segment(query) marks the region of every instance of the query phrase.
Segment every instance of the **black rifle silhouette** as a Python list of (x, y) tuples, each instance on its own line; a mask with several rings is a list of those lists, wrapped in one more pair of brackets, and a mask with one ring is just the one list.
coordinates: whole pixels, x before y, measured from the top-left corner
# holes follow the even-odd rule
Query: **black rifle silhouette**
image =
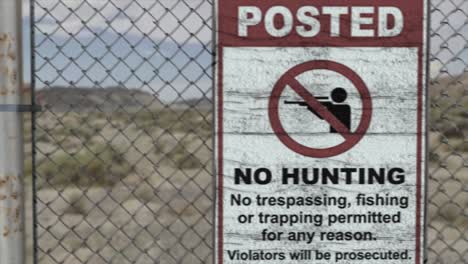
[[(301, 106), (306, 106), (308, 110), (314, 114), (314, 115), (323, 120), (323, 117), (316, 112), (306, 101), (287, 101), (287, 100), (283, 102), (286, 104), (295, 104)], [(328, 109), (332, 104), (332, 103), (328, 101), (329, 99), (329, 97), (315, 97), (320, 103), (321, 104)], [(323, 101), (324, 100), (326, 101)]]
[[(339, 120), (346, 126), (349, 130), (351, 126), (351, 111), (350, 106), (346, 104), (342, 104), (346, 99), (347, 95), (346, 91), (342, 88), (335, 88), (332, 92), (331, 96), (332, 100), (328, 97), (315, 97), (315, 99), (319, 101), (321, 105), (325, 107)], [(309, 111), (319, 118), (323, 120), (324, 118), (320, 115), (305, 101), (284, 101), (285, 104), (295, 104), (301, 106), (306, 106)], [(330, 133), (337, 133), (336, 129), (330, 126)]]
[[(309, 104), (305, 101), (287, 101), (287, 100), (283, 102), (286, 104), (296, 104), (302, 106), (309, 106)], [(318, 101), (323, 100), (329, 100), (329, 97), (316, 97), (314, 98), (318, 100)]]

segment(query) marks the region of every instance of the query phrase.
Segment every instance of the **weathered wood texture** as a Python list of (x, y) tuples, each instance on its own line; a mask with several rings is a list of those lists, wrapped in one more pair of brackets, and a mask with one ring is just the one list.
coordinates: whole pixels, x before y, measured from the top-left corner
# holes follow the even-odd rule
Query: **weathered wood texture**
[[(291, 253), (302, 249), (321, 250), (331, 252), (384, 252), (389, 250), (400, 251), (408, 250), (411, 259), (398, 261), (398, 263), (415, 263), (416, 236), (416, 225), (423, 227), (423, 215), (416, 219), (416, 182), (418, 127), (418, 110), (423, 112), (424, 106), (418, 109), (418, 53), (416, 48), (299, 48), (234, 47), (222, 49), (223, 68), (217, 70), (222, 71), (222, 94), (216, 94), (217, 100), (222, 95), (222, 110), (222, 146), (217, 155), (222, 154), (222, 173), (222, 197), (218, 197), (223, 206), (222, 222), (223, 263), (240, 263), (229, 258), (228, 250), (282, 252)], [(367, 133), (359, 143), (348, 151), (336, 156), (324, 159), (303, 156), (286, 147), (273, 132), (268, 115), (268, 103), (273, 86), (287, 70), (299, 64), (313, 60), (332, 60), (349, 67), (359, 75), (367, 85), (372, 98), (372, 119)], [(340, 184), (286, 185), (281, 183), (281, 168), (392, 168), (401, 167), (405, 172), (405, 183), (399, 185), (387, 184), (358, 184), (357, 178), (353, 178), (353, 184), (345, 184), (343, 177)], [(281, 96), (279, 110), (280, 118), (284, 127), (296, 141), (311, 147), (324, 148), (341, 143), (344, 139), (338, 134), (328, 133), (328, 124), (314, 116), (306, 107), (285, 105), (282, 100), (304, 100), (288, 87)], [(393, 214), (401, 212), (401, 224), (338, 224), (331, 226), (324, 225), (319, 227), (308, 224), (299, 224), (291, 227), (272, 224), (261, 224), (256, 221), (252, 224), (239, 224), (237, 217), (241, 214), (275, 213), (288, 214), (323, 214), (326, 220), (328, 214), (364, 214), (371, 211)], [(362, 104), (356, 89), (345, 77), (331, 71), (318, 70), (305, 73), (295, 78), (315, 96), (328, 96), (334, 87), (344, 87), (348, 92), (347, 102), (352, 108), (351, 132), (356, 129), (362, 114)], [(335, 206), (297, 206), (287, 209), (277, 206), (236, 206), (231, 203), (232, 194), (239, 194), (253, 198), (257, 195), (268, 196), (324, 196), (347, 197), (351, 204), (348, 208), (340, 209)], [(286, 232), (293, 231), (325, 232), (350, 231), (372, 232), (377, 240), (370, 241), (321, 241), (317, 239), (309, 244), (302, 241), (263, 241), (261, 233), (263, 229)], [(266, 185), (234, 184), (234, 169), (247, 168), (269, 168), (273, 175), (273, 181)], [(378, 194), (409, 198), (409, 206), (403, 209), (397, 206), (356, 206), (355, 197), (360, 193), (371, 195)], [(286, 261), (247, 261), (242, 263), (311, 263), (307, 261), (292, 261), (287, 256)], [(391, 263), (372, 260), (362, 260), (357, 263)], [(425, 208), (422, 198), (420, 208)], [(221, 142), (218, 136), (217, 148)], [(351, 263), (346, 260), (339, 263)], [(217, 242), (222, 242), (219, 236)]]

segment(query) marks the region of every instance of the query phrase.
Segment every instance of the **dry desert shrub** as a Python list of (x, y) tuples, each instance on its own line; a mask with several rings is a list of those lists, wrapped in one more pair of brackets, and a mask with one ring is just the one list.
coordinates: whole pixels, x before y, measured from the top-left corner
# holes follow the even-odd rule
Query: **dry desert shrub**
[(72, 184), (76, 186), (113, 186), (133, 171), (133, 168), (124, 157), (124, 153), (120, 152), (117, 148), (109, 145), (98, 144), (90, 147), (83, 147), (78, 152), (70, 153), (61, 149), (54, 152), (40, 162), (37, 167), (39, 177), (44, 181), (44, 185), (49, 186), (68, 186)]

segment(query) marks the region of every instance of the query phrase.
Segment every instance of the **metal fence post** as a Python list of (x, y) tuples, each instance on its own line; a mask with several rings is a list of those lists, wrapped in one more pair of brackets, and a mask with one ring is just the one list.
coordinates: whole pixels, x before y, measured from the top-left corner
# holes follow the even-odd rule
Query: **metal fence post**
[(23, 142), (22, 117), (20, 107), (22, 91), (21, 86), (21, 36), (20, 32), (21, 10), (21, 1), (0, 0), (0, 264), (24, 264), (24, 230), (23, 197)]

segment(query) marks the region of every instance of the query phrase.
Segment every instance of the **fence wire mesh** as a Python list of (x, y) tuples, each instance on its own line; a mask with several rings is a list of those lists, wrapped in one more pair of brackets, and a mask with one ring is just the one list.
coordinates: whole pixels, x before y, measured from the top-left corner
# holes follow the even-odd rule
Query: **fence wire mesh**
[[(191, 263), (212, 263), (212, 235), (213, 179), (211, 169), (211, 104), (213, 51), (212, 34), (212, 0), (33, 0), (32, 5), (33, 67), (34, 101), (44, 109), (33, 116), (34, 181), (26, 181), (35, 185), (36, 232), (35, 263)], [(431, 60), (429, 143), (430, 158), (428, 188), (427, 250), (429, 263), (468, 263), (468, 134), (468, 66), (468, 2), (461, 0), (432, 0), (430, 14)]]
[(468, 1), (433, 0), (431, 6), (431, 28), (430, 32), (431, 50), (430, 58), (431, 64), (431, 78), (429, 90), (429, 166), (427, 215), (427, 249), (429, 263), (468, 263), (468, 118)]
[(212, 3), (204, 0), (174, 1), (123, 0), (109, 1), (60, 1), (34, 1), (34, 39), (36, 102), (43, 106), (43, 112), (36, 114), (35, 125), (37, 224), (37, 263), (211, 263), (212, 236), (211, 113), (212, 50), (211, 45)]

